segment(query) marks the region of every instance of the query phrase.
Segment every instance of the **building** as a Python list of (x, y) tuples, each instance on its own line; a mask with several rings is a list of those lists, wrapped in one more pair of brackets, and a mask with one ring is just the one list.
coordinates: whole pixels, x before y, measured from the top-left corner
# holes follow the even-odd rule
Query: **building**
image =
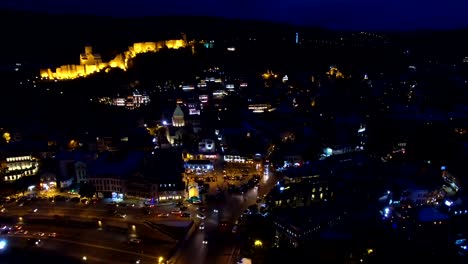
[(204, 173), (208, 172), (213, 171), (214, 167), (211, 161), (209, 160), (189, 160), (185, 162), (185, 170), (188, 172)]
[(334, 198), (334, 193), (329, 185), (328, 181), (318, 179), (317, 177), (314, 181), (285, 184), (280, 183), (268, 194), (266, 200), (270, 208), (283, 207), (303, 207), (319, 203), (326, 203)]
[(182, 139), (183, 135), (187, 132), (185, 128), (186, 124), (184, 112), (183, 111), (179, 104), (177, 104), (171, 118), (172, 122), (173, 123), (169, 124), (165, 121), (163, 121), (163, 125), (165, 126), (166, 132), (166, 136), (167, 142), (171, 145), (177, 145), (181, 144)]
[(98, 157), (93, 153), (89, 152), (73, 151), (62, 151), (57, 153), (54, 159), (55, 161), (55, 169), (52, 170), (56, 175), (57, 184), (61, 188), (65, 188), (70, 187), (74, 183), (80, 184), (88, 181), (88, 164)]
[(39, 163), (35, 158), (30, 155), (23, 156), (19, 156), (7, 157), (6, 161), (2, 167), (4, 167), (2, 174), (3, 180), (9, 182), (14, 181), (22, 177), (35, 175), (38, 171)]
[(211, 139), (203, 139), (205, 140), (201, 140), (198, 144), (198, 151), (202, 153), (214, 153), (216, 149), (215, 146), (215, 142)]
[(98, 65), (102, 63), (101, 55), (99, 54), (93, 54), (92, 47), (90, 46), (86, 46), (85, 48), (85, 52), (81, 54), (80, 55), (80, 65)]
[(182, 110), (179, 105), (177, 105), (174, 111), (172, 118), (172, 126), (177, 127), (181, 127), (185, 126), (185, 123), (184, 114)]
[(57, 67), (54, 72), (52, 69), (40, 69), (40, 75), (42, 79), (56, 79), (58, 80), (73, 79), (86, 76), (110, 68), (119, 68), (125, 71), (128, 67), (128, 61), (141, 53), (153, 52), (157, 52), (163, 48), (177, 49), (189, 46), (185, 40), (186, 39), (177, 39), (175, 40), (169, 40), (153, 42), (147, 42), (135, 43), (124, 52), (117, 55), (113, 59), (108, 62), (104, 62), (99, 54), (94, 54), (91, 46), (86, 46), (84, 53), (80, 54), (80, 65), (64, 65)]
[(321, 233), (325, 231), (338, 226), (347, 218), (347, 212), (341, 209), (328, 207), (319, 206), (317, 207), (287, 208), (278, 209), (272, 212), (272, 219), (279, 245), (282, 245), (296, 248), (311, 240), (319, 238)]
[(89, 165), (89, 168), (87, 182), (93, 184), (99, 197), (124, 197), (127, 192), (127, 183), (132, 176), (138, 173), (142, 168), (144, 157), (144, 153), (139, 151), (129, 152), (124, 152), (107, 152), (101, 153), (97, 159)]
[(89, 177), (88, 182), (94, 186), (98, 197), (110, 197), (114, 198), (116, 195), (122, 197), (123, 197), (126, 192), (125, 185), (125, 179), (116, 175), (112, 175), (106, 176), (102, 175), (100, 176), (94, 175), (91, 177)]
[(143, 174), (148, 181), (156, 185), (157, 191), (157, 195), (154, 200), (157, 202), (163, 202), (173, 200), (179, 200), (185, 198), (185, 185), (183, 181), (184, 164), (181, 152), (170, 149), (160, 149), (155, 151), (153, 155), (146, 157), (145, 162), (145, 166)]

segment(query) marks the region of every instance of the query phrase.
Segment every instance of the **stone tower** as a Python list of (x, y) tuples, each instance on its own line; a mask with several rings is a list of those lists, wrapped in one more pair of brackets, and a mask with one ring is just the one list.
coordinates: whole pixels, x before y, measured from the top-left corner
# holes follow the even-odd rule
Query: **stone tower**
[(181, 127), (185, 126), (184, 114), (182, 110), (179, 105), (177, 105), (173, 114), (172, 119), (172, 125), (175, 127)]

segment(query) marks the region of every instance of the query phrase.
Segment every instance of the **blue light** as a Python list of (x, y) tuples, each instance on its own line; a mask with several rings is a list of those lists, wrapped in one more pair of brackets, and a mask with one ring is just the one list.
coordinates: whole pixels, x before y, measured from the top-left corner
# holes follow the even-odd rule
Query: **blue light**
[(282, 191), (286, 188), (282, 186), (281, 186), (280, 189), (280, 191)]
[(441, 170), (446, 170), (446, 166), (441, 166)]

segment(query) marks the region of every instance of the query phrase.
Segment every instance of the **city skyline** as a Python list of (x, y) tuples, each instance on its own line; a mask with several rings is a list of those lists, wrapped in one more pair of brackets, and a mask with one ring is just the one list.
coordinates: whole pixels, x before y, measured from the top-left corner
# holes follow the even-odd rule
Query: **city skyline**
[(462, 11), (468, 9), (468, 4), (452, 0), (443, 2), (429, 1), (386, 1), (380, 0), (372, 1), (366, 0), (352, 1), (340, 0), (331, 2), (322, 0), (310, 1), (297, 0), (289, 1), (267, 0), (249, 1), (227, 1), (219, 2), (211, 0), (193, 1), (185, 0), (173, 2), (138, 0), (134, 1), (124, 0), (108, 1), (110, 0), (92, 1), (88, 0), (74, 1), (43, 0), (39, 1), (25, 0), (8, 0), (0, 2), (0, 9), (11, 9), (29, 11), (68, 14), (96, 15), (122, 17), (165, 16), (208, 16), (248, 20), (252, 19), (301, 25), (325, 27), (330, 29), (353, 30), (393, 30), (440, 29), (458, 29), (468, 27), (468, 20)]

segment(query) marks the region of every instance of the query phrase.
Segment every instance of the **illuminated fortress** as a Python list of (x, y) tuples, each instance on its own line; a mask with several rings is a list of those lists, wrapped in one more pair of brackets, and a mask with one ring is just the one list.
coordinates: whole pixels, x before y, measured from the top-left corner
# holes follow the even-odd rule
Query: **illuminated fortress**
[(187, 41), (185, 39), (169, 40), (154, 42), (147, 42), (135, 43), (131, 46), (124, 53), (118, 54), (115, 58), (108, 62), (103, 62), (100, 55), (93, 53), (92, 46), (86, 46), (84, 53), (80, 54), (80, 65), (63, 65), (55, 69), (55, 73), (52, 69), (41, 69), (40, 72), (41, 79), (56, 79), (60, 80), (69, 79), (74, 79), (80, 77), (84, 77), (97, 72), (111, 68), (119, 68), (125, 71), (128, 67), (128, 61), (140, 53), (157, 52), (161, 49), (166, 47), (170, 49), (178, 49), (188, 46)]

